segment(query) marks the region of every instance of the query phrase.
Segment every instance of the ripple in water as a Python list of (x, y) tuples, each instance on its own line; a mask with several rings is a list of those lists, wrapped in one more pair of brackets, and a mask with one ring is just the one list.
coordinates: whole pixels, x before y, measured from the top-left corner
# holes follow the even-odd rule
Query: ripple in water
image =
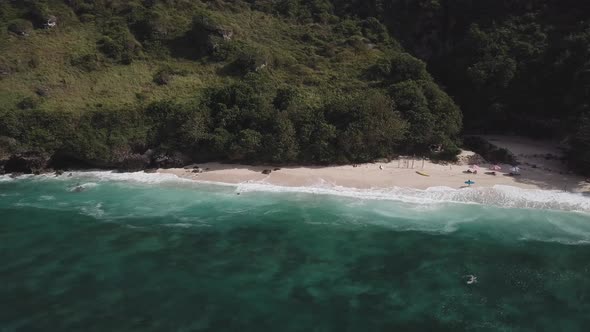
[[(590, 325), (587, 276), (590, 269), (590, 225), (588, 214), (525, 208), (533, 206), (584, 207), (584, 201), (556, 193), (514, 192), (509, 188), (495, 188), (485, 191), (468, 190), (455, 192), (440, 188), (423, 191), (392, 189), (388, 191), (346, 191), (340, 188), (285, 189), (254, 184), (240, 185), (241, 196), (235, 195), (236, 188), (149, 179), (145, 185), (133, 180), (111, 180), (85, 174), (66, 179), (30, 179), (0, 182), (0, 250), (4, 264), (0, 264), (0, 320), (3, 329), (30, 331), (50, 328), (62, 331), (94, 330), (99, 331), (262, 331), (314, 330), (331, 331), (432, 331), (497, 330), (516, 331), (553, 330), (582, 331)], [(503, 208), (482, 204), (462, 204), (474, 200), (512, 203), (519, 208)], [(98, 184), (83, 192), (73, 193), (66, 190), (78, 182)]]

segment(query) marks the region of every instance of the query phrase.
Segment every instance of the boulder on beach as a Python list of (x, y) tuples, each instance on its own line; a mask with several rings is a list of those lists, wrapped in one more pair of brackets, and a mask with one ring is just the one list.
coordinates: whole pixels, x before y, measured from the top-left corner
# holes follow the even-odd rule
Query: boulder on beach
[(469, 151), (464, 151), (458, 156), (458, 160), (457, 164), (460, 165), (474, 165), (484, 164), (488, 162), (480, 155), (476, 153)]
[(272, 170), (268, 169), (266, 169), (262, 171), (262, 174), (268, 175), (271, 174)]

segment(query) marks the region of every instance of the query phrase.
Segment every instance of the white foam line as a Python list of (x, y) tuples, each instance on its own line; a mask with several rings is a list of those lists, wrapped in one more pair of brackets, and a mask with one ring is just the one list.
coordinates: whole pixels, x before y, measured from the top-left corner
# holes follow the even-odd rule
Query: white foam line
[(89, 179), (100, 181), (122, 181), (143, 183), (154, 184), (168, 182), (194, 182), (193, 180), (181, 178), (173, 174), (165, 173), (146, 173), (142, 171), (125, 173), (112, 171), (75, 171), (59, 176), (48, 173), (35, 176), (33, 175), (23, 175), (13, 179), (8, 175), (0, 176), (0, 182), (34, 178), (32, 179), (45, 181), (48, 180), (60, 180), (64, 181), (74, 179), (78, 180)]
[(586, 245), (590, 244), (590, 240), (574, 240), (562, 238), (550, 238), (534, 237), (530, 237), (524, 236), (519, 238), (519, 240), (524, 241), (528, 241), (535, 242), (535, 241), (542, 242), (547, 242), (563, 244), (568, 245)]
[(237, 192), (275, 192), (302, 193), (318, 195), (327, 195), (374, 200), (387, 200), (398, 201), (415, 204), (454, 203), (492, 205), (507, 208), (522, 208), (545, 209), (590, 212), (590, 198), (578, 194), (556, 191), (523, 189), (511, 186), (497, 185), (492, 187), (455, 189), (448, 187), (432, 187), (424, 190), (402, 187), (380, 188), (360, 189), (323, 184), (314, 186), (298, 187), (277, 186), (272, 184), (256, 182), (237, 183)]
[(505, 207), (520, 208), (550, 208), (585, 211), (590, 213), (590, 198), (578, 194), (556, 191), (523, 189), (511, 186), (497, 185), (492, 187), (456, 189), (448, 187), (432, 187), (424, 190), (400, 187), (359, 189), (337, 186), (328, 186), (324, 185), (305, 187), (286, 187), (263, 183), (239, 183), (237, 191), (244, 192), (283, 192), (341, 196), (366, 199), (393, 200), (417, 204), (426, 204), (452, 202), (456, 203), (487, 204)]
[(6, 174), (4, 175), (0, 175), (0, 182), (9, 182), (21, 179), (27, 179), (32, 178), (36, 175), (30, 174), (26, 174), (15, 177), (11, 176), (11, 174)]
[[(475, 204), (491, 205), (508, 208), (527, 208), (590, 212), (590, 198), (580, 194), (557, 191), (534, 189), (524, 189), (503, 185), (496, 185), (492, 187), (486, 187), (455, 189), (448, 187), (433, 187), (423, 190), (411, 188), (399, 187), (362, 189), (338, 186), (324, 181), (312, 186), (299, 186), (295, 187), (274, 185), (261, 181), (248, 181), (236, 184), (220, 182), (186, 179), (173, 174), (165, 173), (147, 173), (143, 172), (123, 173), (108, 171), (89, 171), (87, 172), (72, 172), (72, 177), (64, 176), (56, 177), (51, 174), (34, 177), (44, 180), (91, 179), (97, 182), (110, 181), (133, 182), (151, 184), (171, 183), (200, 184), (230, 187), (236, 188), (236, 192), (245, 193), (250, 192), (301, 193), (319, 195), (327, 195), (372, 200), (388, 200), (405, 202), (415, 204), (452, 203)], [(5, 181), (6, 176), (1, 176), (0, 181)]]

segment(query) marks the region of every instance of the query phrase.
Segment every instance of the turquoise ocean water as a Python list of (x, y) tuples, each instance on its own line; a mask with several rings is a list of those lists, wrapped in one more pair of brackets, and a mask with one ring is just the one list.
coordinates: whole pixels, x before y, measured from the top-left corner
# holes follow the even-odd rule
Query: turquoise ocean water
[[(288, 189), (256, 184), (232, 186), (193, 183), (162, 175), (94, 173), (55, 178), (45, 176), (16, 180), (0, 178), (0, 331), (589, 331), (590, 320), (590, 198), (571, 194), (516, 190), (512, 188), (453, 190), (441, 188), (424, 191), (393, 189), (386, 191), (347, 191), (341, 188)], [(84, 189), (80, 192), (73, 190), (78, 184)]]

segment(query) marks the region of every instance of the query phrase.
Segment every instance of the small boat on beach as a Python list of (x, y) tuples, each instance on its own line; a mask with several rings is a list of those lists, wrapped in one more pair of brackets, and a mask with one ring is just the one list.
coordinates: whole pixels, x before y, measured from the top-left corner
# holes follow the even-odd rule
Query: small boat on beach
[(429, 177), (430, 175), (428, 173), (420, 171), (416, 171), (416, 173), (422, 176)]

